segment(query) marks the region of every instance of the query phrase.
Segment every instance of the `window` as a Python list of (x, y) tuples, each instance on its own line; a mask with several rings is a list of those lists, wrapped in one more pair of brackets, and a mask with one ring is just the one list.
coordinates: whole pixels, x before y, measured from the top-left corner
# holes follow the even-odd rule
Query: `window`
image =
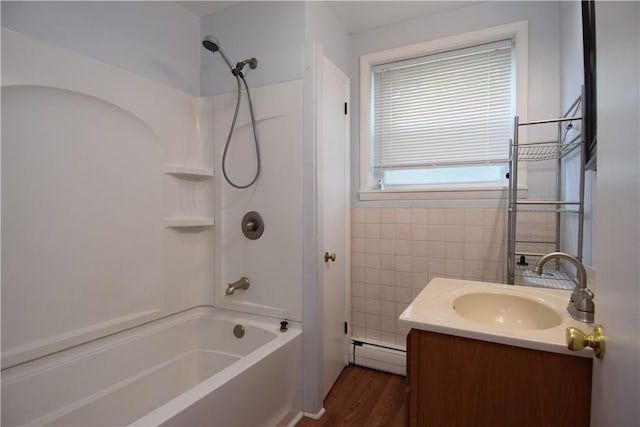
[(405, 48), (398, 52), (384, 52), (363, 57), (363, 75), (368, 74), (363, 101), (363, 124), (361, 144), (362, 157), (361, 193), (379, 193), (382, 188), (385, 193), (445, 190), (501, 189), (507, 186), (506, 174), (513, 117), (516, 113), (516, 83), (517, 58), (515, 46), (518, 32), (511, 28), (498, 27), (503, 30), (487, 29), (483, 38), (471, 34), (459, 37), (455, 40), (444, 39), (421, 46)]

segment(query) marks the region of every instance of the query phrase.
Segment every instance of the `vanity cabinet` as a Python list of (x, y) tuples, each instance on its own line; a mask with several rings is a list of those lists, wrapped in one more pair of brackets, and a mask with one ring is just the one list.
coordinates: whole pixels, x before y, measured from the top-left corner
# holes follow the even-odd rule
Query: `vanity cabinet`
[(407, 346), (408, 351), (409, 411), (410, 426), (472, 426), (476, 427), (525, 426), (589, 426), (590, 415), (592, 359), (499, 344), (478, 340), (420, 330), (412, 329), (408, 337)]

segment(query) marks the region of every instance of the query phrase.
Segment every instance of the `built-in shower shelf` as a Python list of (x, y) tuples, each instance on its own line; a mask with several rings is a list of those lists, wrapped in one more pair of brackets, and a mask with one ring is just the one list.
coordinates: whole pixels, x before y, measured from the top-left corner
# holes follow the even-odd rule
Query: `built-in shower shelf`
[(169, 165), (165, 167), (165, 173), (181, 178), (188, 179), (205, 179), (213, 177), (214, 173), (213, 169), (207, 168), (189, 167), (181, 166)]
[(165, 219), (165, 224), (167, 228), (178, 228), (201, 227), (210, 227), (214, 225), (214, 217), (174, 217)]

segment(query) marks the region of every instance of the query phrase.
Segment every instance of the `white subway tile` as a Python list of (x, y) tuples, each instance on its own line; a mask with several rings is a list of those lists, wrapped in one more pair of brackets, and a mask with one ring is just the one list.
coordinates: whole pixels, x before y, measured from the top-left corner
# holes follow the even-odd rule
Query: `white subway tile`
[(352, 315), (353, 326), (355, 327), (359, 327), (363, 328), (366, 327), (366, 313), (362, 312), (353, 312)]

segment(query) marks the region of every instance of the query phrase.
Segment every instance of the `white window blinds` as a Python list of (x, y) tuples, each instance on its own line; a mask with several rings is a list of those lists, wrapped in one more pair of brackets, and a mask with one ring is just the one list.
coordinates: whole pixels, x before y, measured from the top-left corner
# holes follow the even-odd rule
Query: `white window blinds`
[(510, 39), (500, 42), (414, 59), (375, 66), (373, 70), (374, 77), (373, 128), (373, 165), (376, 170), (450, 165), (498, 163), (507, 161), (513, 113), (512, 50)]

